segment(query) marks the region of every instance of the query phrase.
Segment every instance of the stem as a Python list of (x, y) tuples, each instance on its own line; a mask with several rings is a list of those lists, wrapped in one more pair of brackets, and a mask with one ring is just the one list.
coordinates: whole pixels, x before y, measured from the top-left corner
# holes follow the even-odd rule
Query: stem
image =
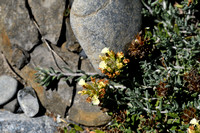
[[(97, 73), (85, 73), (87, 74), (79, 73), (61, 73), (65, 76), (75, 76), (73, 77), (80, 76), (88, 75), (93, 76), (99, 74)], [(58, 76), (60, 74), (54, 74), (56, 73), (53, 74), (51, 73), (48, 75), (53, 76)]]

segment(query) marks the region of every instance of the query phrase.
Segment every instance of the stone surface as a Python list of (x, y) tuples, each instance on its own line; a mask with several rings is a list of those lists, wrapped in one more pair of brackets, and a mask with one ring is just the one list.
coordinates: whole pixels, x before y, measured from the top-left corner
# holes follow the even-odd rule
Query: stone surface
[(28, 2), (30, 6), (34, 17), (40, 27), (42, 34), (43, 37), (51, 42), (51, 43), (56, 44), (59, 38), (62, 26), (63, 18), (63, 13), (65, 9), (65, 0), (28, 0)]
[(19, 107), (19, 105), (17, 100), (15, 97), (15, 99), (11, 101), (2, 107), (6, 110), (14, 113), (15, 112), (16, 112)]
[(13, 66), (20, 70), (21, 69), (27, 64), (29, 63), (30, 57), (29, 53), (26, 51), (21, 47), (17, 45), (14, 45), (13, 48), (12, 60), (11, 62)]
[(79, 43), (78, 42), (78, 41), (75, 36), (71, 28), (70, 21), (68, 17), (65, 22), (66, 24), (66, 44), (65, 45), (68, 50), (73, 52), (77, 52), (77, 53), (81, 51), (81, 48)]
[[(34, 49), (34, 50), (31, 54), (31, 59), (30, 64), (32, 64), (33, 68), (38, 67), (47, 68), (51, 67), (57, 70), (59, 69), (57, 65), (55, 64), (58, 63), (59, 67), (63, 67), (67, 65), (60, 59), (60, 58), (55, 55), (55, 59), (54, 61), (54, 57), (53, 57), (51, 52), (49, 51), (47, 46), (45, 44), (41, 44), (43, 45), (40, 45)], [(73, 59), (74, 59), (74, 57), (70, 57)], [(56, 49), (56, 46), (53, 48)], [(73, 60), (69, 60), (71, 61), (73, 62)], [(69, 58), (67, 59), (68, 61), (69, 59)], [(69, 64), (69, 61), (68, 62)]]
[(29, 87), (27, 87), (23, 89), (18, 91), (17, 98), (20, 106), (23, 111), (26, 115), (30, 117), (34, 117), (39, 111), (39, 105), (37, 97), (35, 92), (33, 88)]
[(3, 133), (54, 133), (58, 132), (57, 129), (57, 125), (53, 120), (53, 119), (46, 116), (39, 117), (35, 118), (30, 118), (26, 116), (23, 114), (15, 114), (5, 111), (0, 111), (0, 132)]
[(3, 0), (0, 0), (0, 29), (2, 32), (3, 28), (7, 33), (8, 37), (9, 35), (10, 42), (12, 45), (15, 44), (22, 47), (23, 49), (28, 51), (32, 49), (38, 42), (38, 34), (37, 30), (35, 26), (31, 20), (29, 16), (28, 10), (26, 7), (26, 5), (25, 0), (11, 0), (7, 1)]
[(54, 87), (56, 88), (52, 88), (47, 90), (44, 89), (44, 93), (45, 101), (46, 101), (44, 106), (50, 111), (60, 115), (63, 117), (65, 116), (66, 111), (67, 107), (69, 107), (71, 105), (73, 93), (73, 86), (70, 87), (66, 82), (61, 79), (58, 84), (59, 85)]
[(84, 50), (96, 70), (98, 70), (99, 61), (99, 57), (101, 50), (105, 47), (111, 47), (109, 48), (116, 52), (121, 51), (126, 51), (127, 44), (131, 41), (140, 30), (141, 20), (141, 1), (137, 0), (79, 0), (74, 0), (71, 10), (70, 15), (70, 20), (73, 31), (80, 44)]
[[(80, 103), (87, 104), (88, 110), (82, 109), (77, 102), (73, 101), (74, 99), (72, 97), (76, 90), (71, 82), (69, 83), (59, 83), (58, 88), (54, 90), (50, 89), (46, 91), (42, 86), (35, 82), (35, 78), (34, 74), (36, 73), (35, 67), (41, 67), (45, 68), (52, 67), (57, 70), (59, 69), (56, 64), (52, 55), (45, 44), (41, 44), (36, 46), (29, 51), (30, 55), (30, 62), (19, 70), (16, 66), (12, 69), (17, 72), (23, 79), (28, 86), (32, 86), (36, 92), (38, 97), (42, 104), (46, 109), (50, 110), (55, 113), (62, 115), (67, 112), (69, 108), (71, 109), (70, 113), (76, 111), (70, 119), (76, 121), (79, 116), (82, 124), (89, 125), (93, 125), (98, 123), (102, 124), (109, 120), (98, 118), (101, 117), (105, 118), (104, 114), (102, 113), (100, 109), (96, 107), (90, 106), (90, 104), (85, 102), (85, 98), (78, 95), (83, 101)], [(70, 48), (72, 52), (69, 51), (68, 47), (66, 47), (67, 43), (60, 48), (52, 44), (54, 51), (60, 55), (64, 59), (67, 64), (63, 63), (63, 61), (56, 57), (56, 61), (60, 67), (66, 66), (70, 68), (74, 71), (79, 69), (83, 70), (87, 72), (96, 72), (88, 59), (81, 60), (78, 54), (78, 48), (76, 43), (75, 39), (71, 39), (72, 44)], [(9, 63), (11, 63), (15, 54), (13, 53), (17, 50), (14, 49), (6, 30), (2, 30), (0, 33), (0, 47), (2, 51)], [(23, 56), (24, 52), (19, 50), (19, 54)], [(84, 121), (84, 117), (90, 117), (89, 118)], [(49, 100), (49, 98), (52, 96), (53, 99)], [(99, 117), (96, 117), (95, 116), (97, 113)], [(74, 47), (73, 44), (77, 46)], [(70, 108), (71, 104), (73, 106)], [(18, 49), (17, 51), (16, 53), (18, 53)], [(91, 117), (88, 116), (90, 116), (91, 113)], [(20, 59), (22, 58), (17, 58)]]
[(0, 75), (0, 97), (1, 95), (0, 101), (0, 105), (2, 105), (9, 101), (16, 93), (17, 91), (18, 83), (16, 79), (15, 81), (15, 79), (11, 77), (6, 75), (2, 75), (1, 77)]
[[(107, 124), (111, 119), (111, 117), (101, 111), (99, 106), (95, 106), (90, 103), (86, 102), (86, 100), (87, 96), (81, 96), (80, 94), (76, 94), (74, 100), (73, 106), (70, 108), (69, 113), (69, 119), (77, 123), (79, 123), (86, 126), (99, 126)], [(81, 90), (83, 89), (81, 87), (77, 87), (77, 92)]]

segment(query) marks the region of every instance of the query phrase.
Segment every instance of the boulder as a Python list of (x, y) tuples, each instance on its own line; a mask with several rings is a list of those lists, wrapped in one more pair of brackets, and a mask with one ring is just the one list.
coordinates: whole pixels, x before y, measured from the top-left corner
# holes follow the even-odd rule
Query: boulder
[(73, 31), (80, 44), (96, 70), (99, 71), (98, 66), (100, 61), (99, 58), (101, 51), (104, 47), (110, 47), (110, 49), (116, 52), (123, 51), (124, 53), (127, 49), (127, 45), (135, 36), (139, 32), (141, 24), (141, 8), (142, 8), (140, 0), (91, 0), (74, 0), (71, 10), (70, 15), (70, 20)]
[(19, 107), (19, 102), (18, 104), (17, 98), (16, 98), (12, 100), (5, 105), (4, 104), (3, 108), (8, 111), (13, 112), (13, 113), (17, 111)]
[(29, 14), (29, 12), (26, 6), (27, 5), (26, 0), (11, 0), (7, 1), (3, 0), (0, 0), (0, 31), (5, 30), (10, 40), (10, 42), (13, 46), (15, 44), (23, 48), (24, 50), (29, 51), (39, 42), (38, 37), (38, 32), (35, 26), (31, 20)]
[[(108, 116), (108, 114), (101, 111), (101, 107), (92, 105), (92, 103), (90, 103), (86, 102), (87, 95), (81, 96), (80, 94), (76, 94), (73, 102), (73, 106), (69, 109), (69, 114), (68, 112), (69, 119), (77, 123), (79, 123), (86, 126), (101, 126), (106, 124), (111, 121), (111, 116)], [(83, 89), (84, 88), (80, 88), (82, 87), (77, 86), (77, 92)]]
[(0, 132), (3, 133), (53, 133), (58, 132), (57, 130), (57, 126), (58, 126), (53, 120), (52, 118), (45, 116), (34, 118), (30, 118), (23, 114), (14, 114), (7, 111), (0, 111)]
[(6, 75), (2, 75), (1, 77), (0, 75), (0, 97), (1, 95), (0, 101), (0, 105), (3, 105), (4, 104), (13, 98), (16, 94), (18, 85), (18, 81), (11, 77)]
[(28, 0), (28, 2), (32, 11), (34, 17), (40, 28), (43, 37), (51, 42), (51, 43), (56, 44), (59, 39), (59, 38), (61, 31), (63, 20), (63, 15), (65, 8), (65, 0)]
[(37, 113), (38, 115), (39, 109), (39, 105), (37, 97), (35, 92), (33, 88), (29, 87), (27, 87), (23, 89), (18, 91), (17, 98), (20, 106), (23, 111), (27, 116), (32, 117), (34, 117)]

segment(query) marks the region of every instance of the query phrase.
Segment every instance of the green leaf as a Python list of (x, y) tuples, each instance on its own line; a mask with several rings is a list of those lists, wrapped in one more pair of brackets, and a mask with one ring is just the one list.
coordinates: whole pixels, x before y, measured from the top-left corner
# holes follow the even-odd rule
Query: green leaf
[(66, 77), (63, 81), (67, 81), (73, 78), (73, 76), (68, 76), (70, 77)]
[(72, 128), (70, 131), (70, 133), (76, 133), (76, 130)]
[(58, 73), (57, 80), (61, 79), (64, 75), (60, 73), (59, 75)]
[(51, 80), (51, 76), (49, 75), (42, 83), (41, 81), (41, 85), (45, 85), (47, 83)]
[(103, 131), (99, 130), (95, 130), (95, 133), (106, 133)]
[(69, 126), (73, 128), (77, 131), (83, 131), (83, 129), (79, 126), (75, 124), (70, 123)]

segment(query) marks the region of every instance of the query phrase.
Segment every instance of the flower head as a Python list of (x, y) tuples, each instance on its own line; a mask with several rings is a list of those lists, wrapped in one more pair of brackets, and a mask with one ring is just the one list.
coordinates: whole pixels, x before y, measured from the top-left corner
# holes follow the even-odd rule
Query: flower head
[(84, 95), (88, 93), (87, 92), (86, 90), (81, 90), (83, 91), (78, 91), (78, 94)]
[(92, 100), (93, 105), (98, 105), (100, 102), (97, 95), (94, 95), (91, 100)]
[(106, 48), (102, 49), (101, 53), (104, 54), (108, 53), (109, 52), (109, 48), (105, 47)]
[(118, 52), (117, 55), (120, 59), (124, 57), (124, 54), (122, 52)]
[(198, 121), (199, 122), (197, 119), (193, 118), (190, 122), (190, 124), (197, 125), (198, 125)]
[(118, 63), (116, 64), (118, 69), (120, 69), (124, 66), (123, 65), (122, 63)]
[(101, 81), (101, 82), (98, 83), (98, 88), (102, 88), (106, 87), (106, 84), (105, 83)]
[(81, 86), (82, 86), (86, 84), (84, 79), (79, 79), (81, 80), (77, 83)]
[(99, 65), (99, 68), (104, 69), (107, 67), (107, 63), (106, 65), (105, 61), (101, 61)]

